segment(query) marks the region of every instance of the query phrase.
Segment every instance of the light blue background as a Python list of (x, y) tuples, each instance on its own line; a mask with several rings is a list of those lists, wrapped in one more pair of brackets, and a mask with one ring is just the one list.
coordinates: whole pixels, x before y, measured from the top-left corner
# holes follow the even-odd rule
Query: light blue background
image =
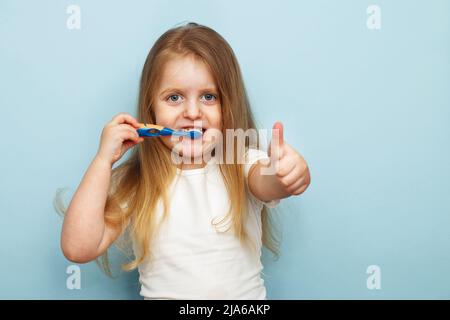
[[(135, 113), (139, 76), (149, 49), (164, 31), (182, 22), (193, 21), (212, 27), (226, 38), (237, 54), (256, 117), (262, 127), (269, 128), (277, 119), (284, 123), (286, 141), (302, 153), (310, 167), (313, 182), (303, 195), (285, 200), (280, 205), (283, 234), (282, 257), (274, 263), (264, 251), (265, 277), (269, 299), (450, 299), (450, 44), (449, 1), (229, 1), (32, 1), (0, 0), (0, 48), (1, 166), (0, 299), (139, 299), (137, 273), (123, 274), (116, 280), (107, 279), (93, 262), (82, 266), (82, 290), (68, 290), (66, 268), (72, 264), (63, 257), (58, 244), (62, 222), (53, 209), (52, 201), (56, 188), (68, 186), (74, 192), (97, 150), (102, 127), (119, 111)], [(381, 30), (373, 31), (366, 27), (366, 7), (375, 3), (381, 7)], [(81, 6), (81, 30), (68, 30), (66, 8), (70, 3)], [(369, 290), (366, 285), (368, 265), (378, 265), (381, 269), (381, 290)]]

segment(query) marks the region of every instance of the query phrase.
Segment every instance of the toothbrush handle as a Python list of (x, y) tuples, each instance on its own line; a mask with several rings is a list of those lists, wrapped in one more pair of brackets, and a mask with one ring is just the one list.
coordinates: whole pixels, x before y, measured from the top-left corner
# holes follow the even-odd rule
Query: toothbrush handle
[(177, 136), (183, 136), (188, 135), (188, 133), (183, 131), (177, 131), (167, 127), (163, 127), (158, 125), (145, 125), (138, 129), (137, 130), (139, 136), (149, 137), (164, 136), (176, 135)]
[(159, 135), (164, 136), (168, 136), (172, 135), (175, 131), (172, 129), (165, 127), (159, 131)]
[(171, 135), (173, 131), (172, 129), (165, 127), (154, 125), (151, 125), (147, 126), (143, 126), (137, 130), (138, 135), (142, 137), (149, 137), (164, 136)]

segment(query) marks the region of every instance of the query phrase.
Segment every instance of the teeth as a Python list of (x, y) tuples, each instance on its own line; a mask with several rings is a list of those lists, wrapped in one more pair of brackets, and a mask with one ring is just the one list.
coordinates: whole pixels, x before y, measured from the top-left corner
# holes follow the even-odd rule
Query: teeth
[(187, 133), (191, 139), (196, 139), (202, 137), (203, 133), (203, 132), (202, 128), (195, 128), (191, 127), (193, 128), (181, 128), (180, 130), (183, 132)]
[(191, 131), (203, 132), (202, 131), (202, 129), (198, 128), (183, 128), (185, 129), (181, 129), (186, 132)]

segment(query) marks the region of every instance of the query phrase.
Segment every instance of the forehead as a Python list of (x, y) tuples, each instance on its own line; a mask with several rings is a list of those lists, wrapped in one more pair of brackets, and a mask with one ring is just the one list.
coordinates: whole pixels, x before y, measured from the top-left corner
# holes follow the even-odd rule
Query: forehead
[(211, 73), (208, 66), (201, 60), (192, 56), (187, 56), (183, 57), (177, 57), (168, 61), (165, 66), (160, 83), (160, 91), (170, 88), (177, 88), (189, 90), (202, 89), (209, 88), (213, 89), (216, 87), (213, 75)]

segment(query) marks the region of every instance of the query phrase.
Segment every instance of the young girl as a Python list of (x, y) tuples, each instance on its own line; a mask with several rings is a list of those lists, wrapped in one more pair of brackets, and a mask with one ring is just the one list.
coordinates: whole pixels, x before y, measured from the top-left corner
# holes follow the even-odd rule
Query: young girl
[[(99, 149), (74, 195), (65, 215), (61, 238), (61, 247), (66, 258), (77, 263), (85, 263), (101, 257), (107, 260), (107, 248), (119, 238), (127, 239), (132, 246), (134, 259), (123, 267), (124, 271), (139, 268), (140, 294), (146, 299), (266, 299), (266, 291), (261, 274), (263, 268), (260, 260), (262, 244), (277, 255), (277, 239), (270, 231), (268, 207), (274, 208), (282, 198), (303, 193), (310, 183), (308, 166), (300, 154), (283, 141), (281, 122), (272, 127), (279, 134), (273, 136), (268, 153), (252, 147), (246, 138), (244, 145), (245, 163), (239, 162), (238, 147), (219, 142), (220, 134), (227, 129), (256, 129), (238, 63), (228, 43), (211, 28), (192, 23), (166, 31), (154, 44), (146, 60), (141, 77), (137, 119), (126, 113), (117, 114), (103, 129)], [(178, 130), (201, 126), (203, 134), (200, 139), (182, 138), (181, 142), (171, 137), (139, 137), (136, 130), (144, 123), (160, 125)], [(207, 152), (216, 155), (232, 154), (233, 163), (224, 163), (214, 158), (207, 162), (204, 157)], [(112, 170), (113, 164), (119, 160), (127, 150), (135, 146), (129, 158)], [(264, 170), (275, 164), (273, 174), (264, 174)], [(174, 151), (181, 157), (182, 161), (174, 161)]]

